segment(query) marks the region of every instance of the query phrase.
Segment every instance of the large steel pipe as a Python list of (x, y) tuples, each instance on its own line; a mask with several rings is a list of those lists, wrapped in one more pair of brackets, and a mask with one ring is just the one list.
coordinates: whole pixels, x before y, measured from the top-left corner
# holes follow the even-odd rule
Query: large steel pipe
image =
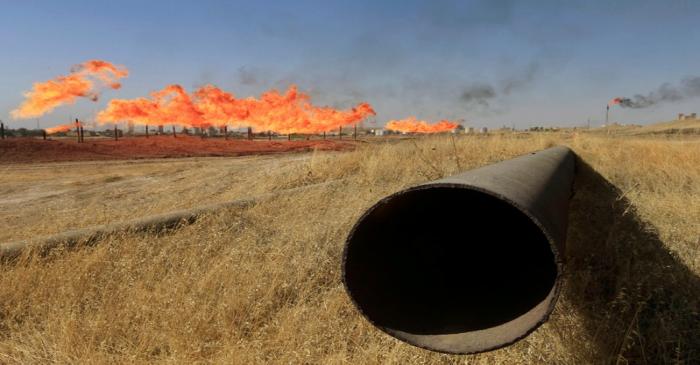
[(560, 290), (569, 201), (573, 187), (575, 156), (569, 148), (559, 146), (407, 189), (384, 198), (363, 214), (348, 236), (343, 257), (343, 275), (346, 288), (355, 305), (372, 324), (391, 335), (416, 346), (447, 353), (475, 353), (503, 347), (524, 337), (545, 321), (553, 308)]

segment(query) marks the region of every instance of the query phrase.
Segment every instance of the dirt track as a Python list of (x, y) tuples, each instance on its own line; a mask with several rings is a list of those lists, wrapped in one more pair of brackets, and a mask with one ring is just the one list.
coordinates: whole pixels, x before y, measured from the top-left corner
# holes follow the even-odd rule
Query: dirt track
[[(306, 180), (293, 179), (286, 183), (278, 176), (294, 176), (301, 171), (306, 171), (305, 167), (314, 154), (294, 154), (255, 155), (226, 158), (201, 157), (102, 161), (70, 161), (24, 164), (20, 163), (0, 165), (0, 242), (26, 238), (126, 220), (157, 214), (265, 194), (276, 189), (286, 189), (308, 184)], [(279, 177), (273, 180), (268, 177), (272, 173)]]
[(215, 138), (203, 139), (198, 137), (180, 136), (176, 138), (169, 136), (153, 136), (149, 138), (142, 137), (124, 138), (117, 141), (102, 138), (86, 139), (85, 143), (77, 143), (74, 139), (58, 138), (47, 140), (28, 138), (17, 138), (0, 140), (0, 164), (38, 162), (105, 160), (187, 157), (255, 155), (317, 150), (352, 150), (356, 144), (351, 141), (325, 140), (294, 141), (278, 140), (248, 140)]

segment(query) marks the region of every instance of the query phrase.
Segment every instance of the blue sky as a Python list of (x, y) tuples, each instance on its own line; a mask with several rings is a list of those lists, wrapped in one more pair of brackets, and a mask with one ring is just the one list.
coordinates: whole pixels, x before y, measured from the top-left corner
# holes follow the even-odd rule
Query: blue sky
[[(88, 120), (111, 98), (139, 97), (173, 82), (191, 89), (209, 82), (241, 96), (256, 95), (270, 88), (284, 89), (292, 82), (311, 94), (315, 103), (345, 108), (364, 100), (375, 106), (377, 124), (411, 115), (430, 120), (445, 118), (464, 120), (467, 125), (495, 127), (515, 125), (520, 128), (538, 125), (584, 125), (589, 117), (594, 125), (602, 123), (606, 101), (615, 96), (646, 95), (665, 83), (677, 85), (686, 77), (700, 76), (700, 2), (687, 0), (653, 1), (323, 1), (268, 2), (206, 1), (4, 1), (0, 11), (0, 119), (14, 127), (36, 127), (37, 120), (12, 120), (9, 112), (18, 106), (33, 83), (67, 73), (71, 66), (89, 59), (102, 59), (125, 66), (131, 71), (120, 90), (105, 90), (99, 102), (84, 100), (62, 107), (38, 119), (42, 127), (63, 123), (75, 116)], [(611, 121), (645, 123), (672, 119), (677, 112), (700, 111), (700, 97), (660, 104), (644, 109), (612, 108)]]

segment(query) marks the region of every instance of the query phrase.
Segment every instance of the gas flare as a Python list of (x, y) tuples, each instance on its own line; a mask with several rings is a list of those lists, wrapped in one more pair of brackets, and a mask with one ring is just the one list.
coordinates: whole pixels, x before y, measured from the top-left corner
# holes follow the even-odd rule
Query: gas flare
[(142, 125), (162, 125), (166, 123), (184, 126), (204, 126), (202, 114), (196, 107), (189, 94), (179, 85), (168, 85), (162, 90), (151, 93), (151, 99), (146, 98), (126, 99), (112, 99), (105, 110), (98, 113), (97, 118), (101, 123), (129, 120)]
[(615, 105), (628, 106), (631, 102), (632, 101), (628, 98), (619, 97), (615, 97), (608, 102), (608, 108)]
[(66, 124), (62, 124), (64, 125), (59, 125), (52, 127), (44, 129), (47, 135), (48, 134), (53, 134), (62, 132), (66, 132), (72, 129), (74, 127), (73, 126)]
[(122, 66), (116, 66), (108, 62), (100, 60), (90, 60), (73, 67), (70, 74), (63, 76), (59, 76), (54, 79), (43, 82), (34, 83), (32, 90), (25, 93), (26, 100), (16, 109), (10, 112), (15, 119), (37, 117), (52, 111), (61, 104), (74, 103), (77, 98), (84, 97), (96, 101), (100, 92), (94, 80), (113, 89), (118, 89), (122, 86), (117, 80), (128, 76), (128, 70)]
[(450, 131), (456, 128), (459, 124), (446, 120), (442, 120), (434, 124), (430, 124), (426, 121), (418, 120), (412, 116), (401, 120), (392, 120), (387, 123), (385, 129), (406, 133), (437, 133)]
[(129, 120), (137, 124), (150, 125), (172, 124), (184, 127), (232, 126), (236, 127), (249, 126), (258, 131), (271, 131), (279, 133), (318, 133), (357, 123), (375, 112), (368, 103), (360, 103), (354, 108), (345, 111), (327, 107), (314, 106), (307, 94), (298, 91), (294, 84), (284, 93), (274, 90), (263, 93), (258, 100), (252, 97), (241, 99), (210, 84), (200, 88), (190, 95), (180, 85), (169, 85), (165, 89), (152, 93), (150, 99), (142, 98), (128, 100), (122, 99), (111, 100), (107, 108), (99, 113), (97, 119), (103, 123)]
[(636, 94), (630, 97), (621, 97), (613, 98), (608, 104), (608, 108), (614, 105), (618, 105), (624, 108), (632, 108), (637, 109), (650, 107), (662, 103), (666, 103), (677, 102), (692, 98), (700, 97), (700, 76), (692, 76), (682, 79), (677, 85), (667, 82), (662, 84), (656, 89), (644, 94)]

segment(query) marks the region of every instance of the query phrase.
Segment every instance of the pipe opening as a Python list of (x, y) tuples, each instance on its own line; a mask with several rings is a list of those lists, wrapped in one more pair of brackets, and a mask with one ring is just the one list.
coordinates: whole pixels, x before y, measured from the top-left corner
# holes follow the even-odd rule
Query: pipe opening
[(549, 299), (557, 277), (555, 258), (546, 236), (528, 216), (510, 204), (488, 194), (465, 187), (424, 186), (395, 195), (372, 209), (364, 216), (351, 233), (346, 246), (344, 273), (346, 286), (355, 303), (372, 323), (396, 335), (397, 331), (411, 335), (438, 335), (470, 332), (516, 322), (518, 318)]

